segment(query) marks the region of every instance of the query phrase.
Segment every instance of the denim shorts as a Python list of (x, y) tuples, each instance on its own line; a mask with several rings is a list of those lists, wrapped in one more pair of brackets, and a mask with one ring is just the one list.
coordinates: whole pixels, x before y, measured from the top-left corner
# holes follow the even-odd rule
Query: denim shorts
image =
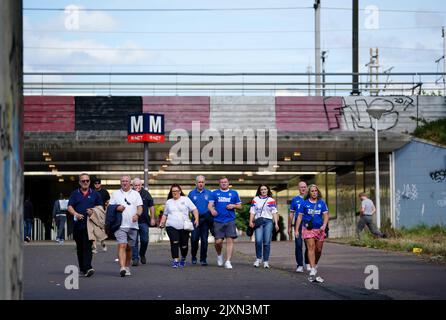
[(234, 239), (238, 237), (237, 236), (235, 221), (230, 221), (226, 223), (214, 222), (214, 234), (215, 239), (219, 239), (232, 238)]
[(138, 233), (137, 229), (130, 228), (132, 229), (124, 228), (119, 228), (114, 234), (119, 245), (120, 244), (127, 244), (132, 247), (134, 247), (135, 246)]

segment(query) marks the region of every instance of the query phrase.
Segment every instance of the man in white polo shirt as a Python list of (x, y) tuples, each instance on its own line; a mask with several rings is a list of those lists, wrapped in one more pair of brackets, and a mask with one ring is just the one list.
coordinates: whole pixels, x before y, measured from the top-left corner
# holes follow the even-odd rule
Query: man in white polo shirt
[(142, 199), (139, 193), (131, 188), (131, 178), (127, 175), (121, 176), (121, 189), (112, 193), (109, 205), (117, 205), (116, 211), (122, 214), (122, 222), (120, 228), (114, 234), (118, 242), (118, 252), (120, 268), (120, 273), (121, 277), (130, 276), (131, 274), (129, 269), (132, 255), (132, 248), (135, 244), (138, 232), (138, 220), (143, 211), (143, 204)]

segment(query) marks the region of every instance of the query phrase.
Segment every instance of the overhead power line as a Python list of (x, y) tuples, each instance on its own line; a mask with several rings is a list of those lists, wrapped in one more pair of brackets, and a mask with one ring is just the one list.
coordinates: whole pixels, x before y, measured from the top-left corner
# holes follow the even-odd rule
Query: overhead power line
[[(126, 30), (122, 31), (102, 30), (56, 30), (34, 29), (24, 29), (25, 32), (44, 33), (69, 33), (73, 34), (78, 33), (105, 34), (175, 34), (256, 34), (279, 33), (277, 34), (286, 33), (314, 33), (314, 30), (248, 30), (226, 31), (138, 31)], [(378, 29), (360, 29), (360, 31), (371, 31), (394, 30), (407, 30), (430, 29), (439, 29), (443, 26), (431, 26), (419, 27), (413, 26), (415, 27), (381, 27)], [(324, 29), (320, 32), (351, 32), (351, 29)]]
[[(34, 46), (25, 46), (24, 49), (43, 50), (71, 50), (75, 51), (77, 50), (100, 51), (189, 51), (193, 52), (200, 51), (268, 51), (285, 51), (308, 50), (314, 50), (314, 47), (298, 47), (276, 48), (111, 48), (77, 47), (72, 47)], [(429, 51), (435, 51), (442, 50), (442, 48), (419, 48), (401, 47), (381, 46), (379, 47), (384, 49), (399, 50)], [(344, 50), (351, 49), (351, 47), (330, 47), (329, 50)], [(368, 48), (363, 46), (359, 48)]]

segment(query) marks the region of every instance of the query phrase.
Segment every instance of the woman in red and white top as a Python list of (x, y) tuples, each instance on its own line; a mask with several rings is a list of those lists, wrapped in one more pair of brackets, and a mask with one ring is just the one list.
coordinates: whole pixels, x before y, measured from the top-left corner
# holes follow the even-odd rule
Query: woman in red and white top
[(251, 228), (255, 228), (255, 237), (256, 259), (254, 263), (254, 267), (259, 267), (262, 260), (262, 248), (263, 250), (263, 264), (264, 268), (269, 268), (270, 243), (272, 238), (273, 223), (277, 231), (279, 230), (278, 221), (278, 213), (276, 205), (276, 201), (272, 198), (272, 193), (268, 185), (260, 185), (257, 190), (256, 195), (252, 201), (252, 204), (250, 210), (250, 217), (249, 224)]

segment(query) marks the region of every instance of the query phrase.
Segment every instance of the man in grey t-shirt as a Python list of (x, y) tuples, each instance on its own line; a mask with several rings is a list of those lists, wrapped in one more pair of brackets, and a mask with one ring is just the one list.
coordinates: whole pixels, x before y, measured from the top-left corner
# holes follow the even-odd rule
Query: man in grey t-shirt
[(357, 225), (357, 236), (360, 240), (360, 234), (366, 225), (369, 229), (372, 234), (378, 237), (383, 237), (383, 234), (379, 231), (377, 227), (373, 221), (373, 215), (376, 211), (375, 207), (372, 200), (368, 199), (367, 195), (364, 193), (360, 193), (359, 196), (361, 203), (360, 218)]

